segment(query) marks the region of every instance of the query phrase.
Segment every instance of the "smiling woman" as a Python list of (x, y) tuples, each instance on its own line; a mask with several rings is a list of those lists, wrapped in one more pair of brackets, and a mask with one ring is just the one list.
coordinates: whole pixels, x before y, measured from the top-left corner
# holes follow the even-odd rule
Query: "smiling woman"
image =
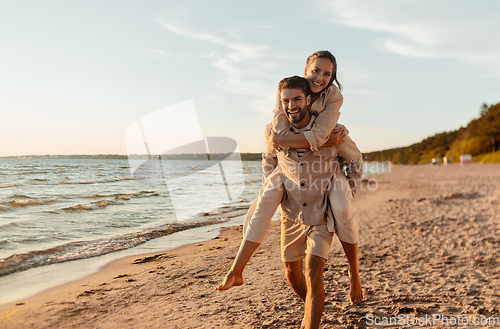
[(273, 142), (282, 147), (303, 148), (310, 148), (315, 151), (329, 140), (332, 130), (337, 123), (340, 116), (340, 108), (343, 102), (343, 97), (340, 91), (342, 87), (337, 78), (337, 63), (335, 57), (328, 51), (317, 51), (307, 58), (304, 72), (304, 76), (309, 83), (311, 94), (311, 103), (310, 110), (314, 113), (319, 114), (311, 130), (302, 134), (290, 134), (288, 120), (284, 115), (282, 99), (279, 91), (276, 97), (276, 104), (274, 112), (274, 117), (272, 122), (274, 131), (278, 134), (276, 141), (273, 137)]
[(335, 82), (341, 92), (342, 87), (337, 78), (337, 65), (335, 57), (328, 51), (318, 51), (307, 58), (304, 73), (305, 78), (309, 81), (312, 93), (317, 94), (327, 87), (331, 83)]
[[(308, 328), (319, 328), (324, 301), (322, 272), (335, 231), (344, 249), (349, 265), (350, 290), (349, 297), (352, 304), (359, 304), (363, 298), (357, 258), (357, 245), (358, 237), (357, 224), (351, 212), (351, 200), (360, 181), (362, 166), (362, 156), (354, 142), (348, 136), (344, 142), (337, 140), (332, 144), (330, 140), (337, 123), (343, 98), (337, 86), (335, 61), (332, 54), (324, 50), (309, 56), (305, 70), (306, 78), (295, 76), (285, 78), (279, 82), (276, 111), (272, 124), (266, 126), (267, 149), (263, 156), (263, 185), (258, 196), (246, 216), (242, 243), (231, 268), (217, 290), (226, 290), (233, 286), (239, 286), (244, 283), (242, 273), (248, 261), (268, 234), (270, 221), (277, 208), (281, 203), (282, 237), (281, 251), (287, 278), (293, 290), (305, 304), (303, 324)], [(310, 166), (314, 166), (326, 160), (319, 171), (309, 171)], [(311, 107), (311, 89), (315, 90), (316, 99)], [(277, 143), (281, 139), (288, 139), (289, 145)], [(314, 184), (320, 179), (324, 188), (319, 188)], [(347, 175), (342, 171), (347, 162)], [(303, 275), (304, 258), (306, 271)], [(303, 141), (299, 141), (296, 137), (302, 137)], [(313, 243), (308, 239), (317, 239)]]

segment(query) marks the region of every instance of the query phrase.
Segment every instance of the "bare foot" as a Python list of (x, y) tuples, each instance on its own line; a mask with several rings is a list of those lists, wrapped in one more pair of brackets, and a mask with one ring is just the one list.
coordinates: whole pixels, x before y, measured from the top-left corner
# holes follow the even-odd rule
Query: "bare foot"
[(356, 271), (353, 273), (349, 272), (350, 282), (350, 290), (349, 295), (350, 301), (352, 305), (358, 305), (363, 299), (363, 293), (360, 278), (359, 273), (360, 272)]
[(230, 287), (235, 286), (239, 286), (243, 284), (243, 278), (241, 274), (237, 274), (230, 270), (227, 274), (222, 283), (217, 287), (216, 286), (216, 290), (228, 290)]

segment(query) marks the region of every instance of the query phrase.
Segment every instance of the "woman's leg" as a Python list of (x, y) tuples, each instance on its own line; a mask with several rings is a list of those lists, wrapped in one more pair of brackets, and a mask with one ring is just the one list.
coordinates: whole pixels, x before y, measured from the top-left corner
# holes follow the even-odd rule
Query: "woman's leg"
[(259, 193), (259, 197), (254, 201), (247, 213), (245, 220), (243, 234), (243, 239), (240, 248), (231, 268), (228, 272), (222, 283), (215, 290), (226, 290), (233, 286), (237, 286), (243, 284), (243, 280), (242, 273), (249, 260), (255, 251), (269, 233), (269, 226), (272, 218), (283, 197), (283, 191), (281, 177), (281, 173), (278, 166), (268, 177), (261, 188)]
[(215, 290), (226, 290), (233, 286), (238, 286), (243, 284), (243, 280), (242, 273), (246, 265), (253, 254), (260, 244), (255, 242), (248, 241), (244, 239), (241, 244), (233, 265), (226, 275), (223, 281)]
[(358, 243), (352, 244), (340, 240), (346, 256), (348, 260), (349, 266), (350, 289), (349, 296), (351, 304), (356, 305), (360, 303), (363, 299), (363, 293), (362, 286), (359, 273), (358, 256)]
[(329, 225), (329, 230), (333, 224), (335, 226), (335, 230), (340, 240), (348, 243), (353, 244), (358, 242), (358, 226), (351, 209), (352, 195), (351, 189), (347, 178), (342, 171), (339, 170), (334, 178), (334, 184), (329, 196), (331, 208), (333, 215), (334, 223), (330, 222)]
[[(349, 296), (352, 304), (358, 304), (363, 298), (363, 293), (359, 274), (358, 255), (358, 229), (357, 224), (351, 209), (352, 193), (346, 176), (339, 170), (334, 179), (334, 185), (329, 196), (335, 229), (343, 248), (349, 264), (350, 282), (350, 291)], [(331, 222), (328, 226), (332, 226)]]
[(283, 198), (284, 192), (279, 165), (267, 178), (264, 182), (259, 192), (259, 195), (247, 213), (245, 220), (243, 231), (244, 240), (245, 239), (253, 242), (262, 243), (269, 233), (269, 225), (275, 213)]

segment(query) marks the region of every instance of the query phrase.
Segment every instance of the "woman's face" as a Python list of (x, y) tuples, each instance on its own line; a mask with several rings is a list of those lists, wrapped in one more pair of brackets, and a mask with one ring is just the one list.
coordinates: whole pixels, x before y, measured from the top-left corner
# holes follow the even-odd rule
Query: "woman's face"
[(333, 71), (333, 63), (329, 59), (323, 58), (315, 58), (305, 69), (305, 77), (309, 82), (312, 93), (318, 93), (324, 89), (330, 82), (332, 77)]

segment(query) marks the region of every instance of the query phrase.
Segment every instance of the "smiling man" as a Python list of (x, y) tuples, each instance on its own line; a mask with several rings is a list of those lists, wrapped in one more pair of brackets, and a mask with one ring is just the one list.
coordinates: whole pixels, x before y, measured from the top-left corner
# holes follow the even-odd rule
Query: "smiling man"
[[(329, 146), (320, 147), (316, 152), (308, 148), (296, 148), (282, 149), (273, 147), (273, 140), (276, 136), (269, 124), (266, 128), (266, 135), (269, 146), (263, 157), (263, 168), (264, 176), (269, 175), (279, 163), (283, 187), (285, 191), (281, 206), (281, 256), (285, 266), (287, 278), (293, 290), (305, 302), (305, 311), (302, 325), (306, 328), (319, 328), (324, 304), (324, 297), (323, 272), (334, 233), (329, 226), (327, 219), (328, 200), (338, 168), (337, 147)], [(293, 76), (280, 81), (278, 89), (283, 109), (290, 124), (290, 130), (297, 134), (305, 132), (311, 129), (316, 118), (315, 113), (310, 112), (311, 94), (309, 83), (306, 79), (298, 76)], [(302, 270), (305, 262), (305, 275)], [(360, 156), (359, 150), (355, 147)]]
[[(303, 327), (310, 329), (319, 327), (324, 303), (323, 268), (328, 255), (334, 232), (340, 237), (340, 230), (355, 231), (357, 241), (357, 229), (352, 214), (342, 214), (344, 210), (348, 210), (353, 191), (347, 187), (347, 179), (343, 185), (341, 177), (346, 178), (339, 166), (337, 154), (350, 161), (362, 160), (362, 156), (354, 142), (347, 135), (345, 142), (340, 145), (338, 140), (329, 141), (315, 151), (308, 148), (280, 148), (272, 141), (278, 137), (269, 123), (266, 127), (267, 148), (262, 159), (264, 182), (257, 199), (250, 208), (245, 221), (244, 238), (232, 267), (217, 290), (226, 290), (233, 286), (243, 285), (242, 272), (249, 259), (265, 238), (272, 217), (281, 203), (281, 257), (285, 266), (287, 278), (293, 290), (305, 304)], [(317, 113), (310, 109), (311, 92), (308, 80), (297, 75), (280, 81), (278, 89), (281, 104), (289, 126), (289, 131), (299, 134), (309, 131), (313, 126)], [(352, 172), (351, 180), (358, 186), (362, 172), (361, 167)], [(346, 252), (351, 268), (357, 271), (357, 248), (353, 254), (356, 261), (352, 260)], [(333, 220), (332, 211), (346, 221)], [(305, 258), (305, 274), (302, 273)]]
[[(311, 98), (309, 94), (307, 97), (301, 92), (301, 89), (285, 89), (281, 91), (282, 96), (283, 95), (281, 99), (284, 110), (289, 120), (295, 127), (300, 129), (305, 127), (306, 123), (310, 122), (310, 114), (308, 110), (308, 106), (302, 106), (305, 104), (309, 105)], [(309, 116), (309, 120), (304, 120), (305, 116)]]
[[(329, 232), (326, 219), (327, 199), (338, 163), (337, 158), (332, 148), (325, 147), (320, 149), (323, 156), (316, 155), (309, 149), (290, 149), (277, 152), (268, 152), (266, 156), (271, 166), (277, 160), (281, 168), (285, 196), (281, 204), (281, 249), (282, 259), (285, 265), (287, 278), (293, 290), (305, 302), (305, 310), (303, 324), (306, 328), (319, 328), (324, 302), (323, 270), (329, 251), (333, 236), (333, 232)], [(298, 133), (310, 130), (316, 117), (309, 112), (309, 107), (311, 99), (309, 83), (305, 78), (295, 76), (281, 80), (278, 89), (280, 94), (283, 109), (291, 125), (290, 129)], [(302, 270), (305, 257), (305, 276)], [(267, 134), (271, 137), (272, 133), (268, 127)]]

